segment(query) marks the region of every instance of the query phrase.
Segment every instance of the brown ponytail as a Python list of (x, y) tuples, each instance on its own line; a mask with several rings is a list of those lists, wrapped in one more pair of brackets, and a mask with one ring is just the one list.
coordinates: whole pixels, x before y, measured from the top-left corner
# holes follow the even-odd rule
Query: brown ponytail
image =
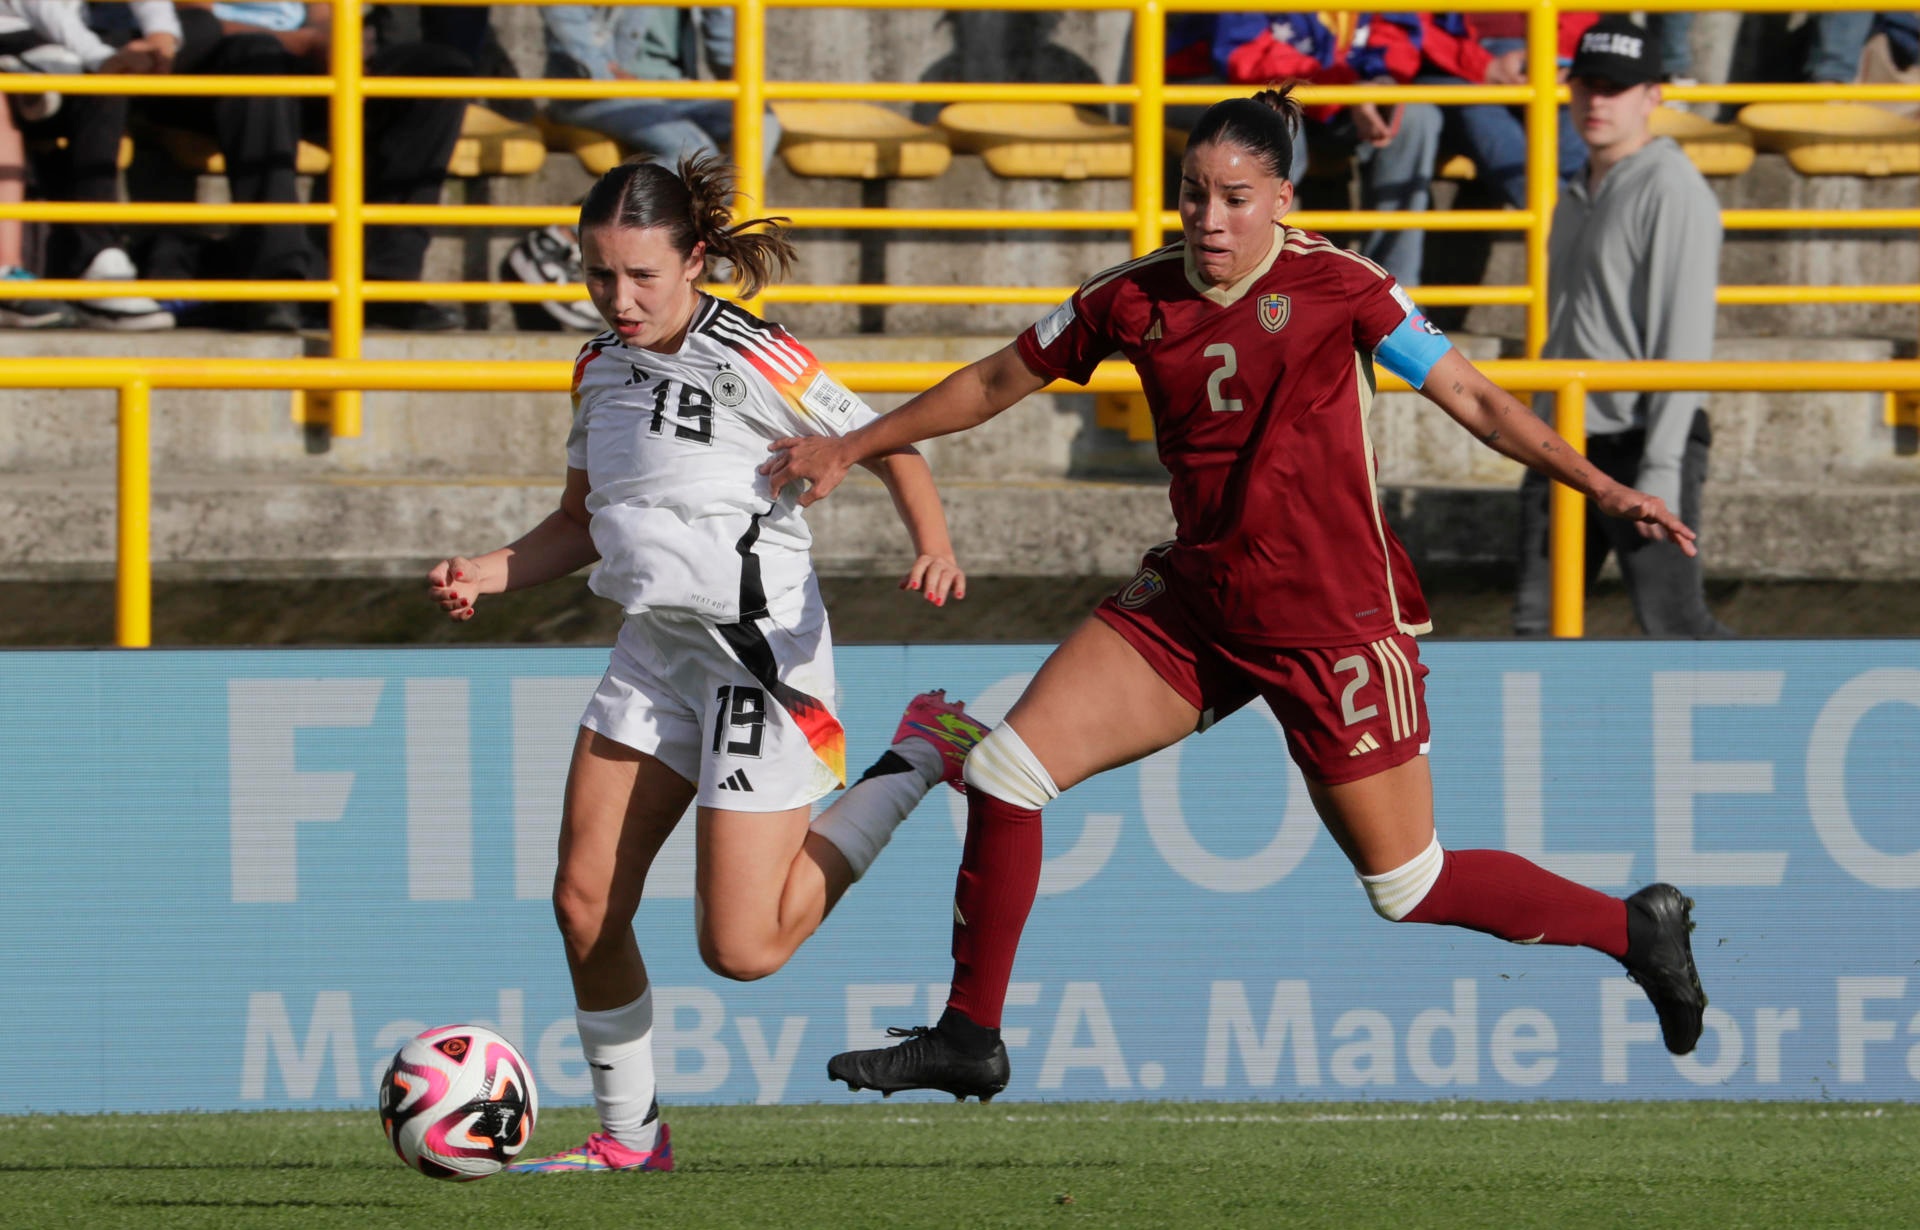
[(755, 218), (734, 224), (730, 206), (735, 195), (736, 170), (718, 154), (702, 151), (681, 158), (677, 174), (654, 161), (634, 160), (613, 167), (594, 184), (582, 202), (579, 221), (581, 230), (610, 223), (623, 227), (665, 227), (677, 252), (689, 257), (697, 244), (705, 244), (708, 277), (716, 260), (725, 260), (733, 269), (742, 297), (750, 298), (787, 274), (796, 255), (782, 217)]

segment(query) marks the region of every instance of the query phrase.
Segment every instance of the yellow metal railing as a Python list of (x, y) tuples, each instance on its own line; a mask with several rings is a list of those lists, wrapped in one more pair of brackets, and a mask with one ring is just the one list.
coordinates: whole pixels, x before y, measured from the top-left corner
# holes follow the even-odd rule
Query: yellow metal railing
[[(266, 360), (89, 358), (85, 359), (0, 359), (0, 388), (117, 389), (119, 401), (117, 442), (116, 645), (141, 648), (151, 644), (151, 545), (150, 398), (156, 388), (295, 390), (331, 392), (370, 390), (457, 392), (566, 392), (571, 378), (570, 363), (505, 361), (491, 363), (317, 359)], [(1516, 392), (1557, 392), (1556, 429), (1578, 448), (1584, 443), (1585, 400), (1588, 392), (1685, 390), (1734, 392), (1885, 391), (1920, 393), (1920, 361), (1861, 362), (1599, 362), (1526, 360), (1489, 362), (1480, 366), (1497, 385)], [(1561, 637), (1583, 636), (1585, 500), (1571, 489), (1555, 485), (1551, 502), (1552, 634)], [(837, 378), (856, 392), (913, 393), (929, 387), (956, 369), (956, 364), (924, 362), (857, 362), (834, 365)], [(1138, 392), (1138, 375), (1128, 364), (1101, 363), (1086, 387), (1090, 392)], [(1406, 389), (1405, 383), (1388, 375), (1383, 388)]]
[[(362, 6), (335, 3), (328, 76), (190, 77), (0, 74), (0, 93), (45, 91), (131, 95), (287, 95), (330, 99), (331, 202), (311, 205), (110, 204), (39, 202), (0, 206), (0, 218), (58, 222), (325, 224), (331, 238), (331, 276), (313, 282), (147, 281), (118, 284), (119, 290), (163, 298), (307, 300), (330, 304), (333, 358), (275, 361), (120, 359), (0, 361), (0, 387), (116, 388), (120, 396), (118, 644), (150, 643), (148, 415), (152, 388), (295, 389), (338, 437), (360, 434), (360, 390), (564, 390), (567, 370), (554, 364), (369, 362), (361, 359), (364, 304), (424, 298), (471, 302), (585, 298), (584, 289), (485, 283), (365, 283), (362, 240), (365, 225), (526, 226), (571, 221), (571, 206), (371, 206), (364, 201), (362, 102), (368, 98), (707, 98), (733, 101), (741, 209), (785, 213), (801, 228), (1109, 230), (1127, 232), (1136, 254), (1158, 247), (1179, 219), (1162, 208), (1165, 104), (1209, 102), (1243, 93), (1245, 87), (1169, 85), (1164, 79), (1165, 21), (1171, 12), (1320, 11), (1321, 0), (727, 0), (737, 13), (735, 81), (625, 81), (369, 78), (362, 75)], [(812, 100), (1122, 103), (1133, 107), (1133, 165), (1128, 209), (1068, 211), (783, 208), (765, 201), (763, 114), (769, 100)], [(1112, 85), (803, 82), (765, 80), (766, 13), (770, 9), (1113, 10), (1134, 15), (1132, 82)], [(1451, 212), (1300, 211), (1292, 221), (1320, 228), (1524, 231), (1527, 281), (1511, 286), (1423, 286), (1419, 295), (1428, 305), (1524, 305), (1528, 354), (1537, 355), (1546, 335), (1547, 239), (1556, 190), (1557, 6), (1547, 0), (1455, 0), (1452, 10), (1526, 12), (1530, 81), (1510, 86), (1310, 86), (1298, 91), (1308, 103), (1413, 101), (1521, 105), (1527, 114), (1529, 192), (1526, 210)], [(1518, 392), (1558, 390), (1560, 431), (1579, 444), (1586, 392), (1677, 389), (1737, 391), (1814, 389), (1892, 391), (1909, 407), (1920, 390), (1920, 365), (1519, 363), (1487, 364), (1492, 377)], [(1072, 287), (785, 284), (763, 291), (765, 302), (1050, 304)], [(1920, 101), (1920, 86), (1720, 85), (1667, 88), (1675, 101)], [(1559, 489), (1554, 502), (1555, 633), (1580, 635), (1582, 502)], [(1920, 209), (1896, 210), (1726, 210), (1728, 229), (1920, 228)], [(1829, 302), (1920, 303), (1920, 285), (1816, 286), (1721, 286), (1720, 302), (1750, 304)], [(1724, 8), (1752, 12), (1871, 7), (1803, 0), (1568, 0), (1570, 10), (1671, 12)], [(850, 364), (839, 369), (855, 389), (912, 392), (949, 370), (933, 364)], [(99, 292), (98, 283), (49, 279), (34, 284), (37, 296), (82, 299)], [(1137, 390), (1133, 373), (1107, 364), (1095, 378), (1096, 391)], [(1431, 0), (1377, 0), (1368, 11), (1411, 12), (1431, 8)], [(496, 0), (496, 4), (545, 5), (563, 0)], [(601, 0), (613, 4), (659, 5), (670, 0)]]
[[(571, 206), (370, 206), (363, 201), (361, 101), (382, 97), (605, 98), (625, 97), (731, 99), (742, 206), (784, 213), (800, 228), (958, 229), (1073, 229), (1127, 231), (1136, 255), (1160, 246), (1178, 216), (1161, 208), (1165, 104), (1206, 103), (1244, 92), (1244, 87), (1171, 85), (1164, 80), (1165, 24), (1169, 13), (1234, 11), (1319, 11), (1321, 0), (767, 0), (729, 0), (737, 15), (734, 81), (636, 81), (368, 78), (361, 73), (361, 6), (335, 4), (329, 76), (253, 77), (52, 76), (0, 74), (0, 92), (50, 90), (135, 95), (292, 95), (329, 97), (334, 155), (332, 203), (311, 205), (115, 204), (32, 202), (0, 207), (0, 216), (41, 221), (311, 223), (328, 225), (333, 241), (330, 279), (300, 284), (217, 281), (134, 282), (125, 291), (168, 298), (312, 300), (330, 303), (334, 356), (359, 357), (364, 303), (429, 297), (461, 302), (521, 302), (584, 297), (584, 290), (489, 283), (372, 283), (361, 279), (361, 236), (364, 225), (531, 226), (572, 220)], [(784, 208), (765, 202), (763, 109), (770, 100), (812, 100), (1124, 103), (1134, 107), (1131, 201), (1127, 210), (1053, 211)], [(1132, 82), (1106, 85), (766, 81), (766, 13), (772, 9), (953, 9), (1122, 10), (1134, 15)], [(1546, 0), (1461, 0), (1452, 11), (1526, 13), (1531, 81), (1507, 86), (1307, 86), (1299, 94), (1307, 102), (1420, 101), (1444, 104), (1499, 103), (1525, 107), (1529, 137), (1527, 209), (1460, 212), (1300, 211), (1296, 223), (1322, 230), (1405, 229), (1524, 231), (1527, 279), (1511, 286), (1423, 286), (1420, 297), (1428, 306), (1524, 305), (1528, 354), (1537, 354), (1546, 334), (1546, 243), (1556, 189), (1556, 106), (1566, 93), (1555, 81), (1559, 5)], [(765, 302), (1048, 304), (1070, 293), (1071, 287), (789, 284), (769, 289)], [(1676, 101), (1920, 101), (1920, 85), (1728, 85), (1667, 88)], [(1728, 210), (1722, 217), (1728, 229), (1920, 228), (1920, 209), (1906, 210)], [(1920, 303), (1920, 285), (1818, 286), (1737, 285), (1719, 288), (1721, 302), (1754, 305), (1820, 302)], [(1871, 6), (1788, 0), (1569, 0), (1565, 7), (1582, 11), (1697, 11), (1705, 7), (1767, 12)], [(344, 389), (330, 411), (334, 435), (358, 435), (359, 407)], [(48, 279), (34, 289), (45, 298), (84, 298), (99, 289), (73, 279)], [(1431, 8), (1431, 0), (1380, 0), (1367, 11), (1413, 12)], [(498, 5), (548, 5), (564, 0), (495, 0)], [(601, 0), (606, 4), (663, 5), (669, 0)], [(471, 0), (410, 0), (433, 6)]]

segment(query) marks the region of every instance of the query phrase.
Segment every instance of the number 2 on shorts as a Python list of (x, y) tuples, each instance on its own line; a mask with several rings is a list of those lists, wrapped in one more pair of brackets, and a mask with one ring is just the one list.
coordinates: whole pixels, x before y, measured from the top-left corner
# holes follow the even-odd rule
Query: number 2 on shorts
[(1363, 709), (1355, 709), (1354, 695), (1370, 681), (1370, 672), (1366, 659), (1359, 655), (1352, 655), (1336, 662), (1332, 668), (1336, 674), (1354, 671), (1354, 677), (1347, 685), (1340, 696), (1343, 724), (1350, 727), (1378, 714), (1377, 706), (1370, 704)]
[(766, 719), (765, 692), (757, 687), (727, 685), (718, 689), (715, 713), (715, 725), (711, 750), (716, 755), (721, 753), (723, 740), (731, 728), (746, 728), (746, 737), (726, 741), (725, 750), (728, 754), (756, 758), (760, 756)]

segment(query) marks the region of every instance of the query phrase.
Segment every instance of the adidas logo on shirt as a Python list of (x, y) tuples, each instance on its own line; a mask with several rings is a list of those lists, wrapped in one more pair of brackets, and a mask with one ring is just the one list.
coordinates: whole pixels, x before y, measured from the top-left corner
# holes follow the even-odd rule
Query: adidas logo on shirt
[(1162, 339), (1164, 334), (1161, 320), (1157, 316), (1153, 321), (1149, 329), (1143, 336), (1143, 343)]
[(1379, 749), (1380, 745), (1371, 733), (1363, 733), (1361, 738), (1349, 752), (1349, 757), (1356, 757)]
[(754, 789), (743, 770), (737, 770), (720, 784), (719, 789), (750, 792)]

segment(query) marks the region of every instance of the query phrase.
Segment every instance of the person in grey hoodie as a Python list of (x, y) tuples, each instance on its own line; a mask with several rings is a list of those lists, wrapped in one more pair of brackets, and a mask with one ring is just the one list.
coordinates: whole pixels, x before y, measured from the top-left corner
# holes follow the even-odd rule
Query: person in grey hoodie
[[(1549, 331), (1542, 357), (1605, 360), (1708, 360), (1712, 356), (1721, 229), (1718, 201), (1677, 143), (1650, 133), (1649, 120), (1660, 101), (1658, 50), (1645, 30), (1621, 16), (1604, 18), (1584, 33), (1569, 71), (1573, 116), (1590, 148), (1586, 171), (1564, 187), (1553, 217), (1549, 253)], [(1711, 436), (1701, 393), (1594, 392), (1587, 395), (1587, 455), (1605, 474), (1660, 497), (1697, 532)], [(1589, 512), (1585, 567), (1590, 582), (1610, 551), (1617, 556), (1636, 617), (1643, 631), (1655, 637), (1706, 638), (1734, 635), (1706, 607), (1700, 561), (1658, 533)], [(1519, 585), (1514, 608), (1514, 632), (1525, 637), (1548, 634), (1550, 612), (1549, 481), (1530, 473), (1521, 486)], [(1535, 397), (1535, 409), (1551, 421), (1554, 397)]]

